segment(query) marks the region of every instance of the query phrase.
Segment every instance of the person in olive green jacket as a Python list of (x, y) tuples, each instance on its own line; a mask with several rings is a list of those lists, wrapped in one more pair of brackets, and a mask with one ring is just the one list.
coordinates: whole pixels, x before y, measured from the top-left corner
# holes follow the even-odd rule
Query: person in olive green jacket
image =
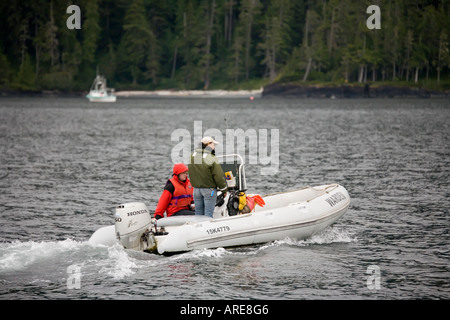
[(195, 149), (191, 155), (190, 164), (188, 165), (189, 171), (189, 176), (191, 184), (194, 188), (194, 195), (195, 211), (196, 215), (205, 215), (213, 218), (213, 214), (217, 198), (217, 188), (226, 196), (227, 190), (227, 185), (223, 171), (215, 155), (215, 146), (219, 143), (210, 137), (204, 137), (201, 141), (201, 147)]

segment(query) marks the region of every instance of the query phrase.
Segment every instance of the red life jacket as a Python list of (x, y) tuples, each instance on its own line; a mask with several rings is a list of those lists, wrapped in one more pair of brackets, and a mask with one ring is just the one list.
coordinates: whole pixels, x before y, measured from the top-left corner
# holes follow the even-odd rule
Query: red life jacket
[(170, 180), (173, 185), (175, 189), (171, 200), (166, 210), (167, 212), (167, 216), (170, 216), (179, 211), (185, 209), (189, 209), (189, 205), (193, 202), (193, 188), (190, 183), (191, 182), (187, 179), (186, 183), (180, 182), (177, 178), (173, 177)]

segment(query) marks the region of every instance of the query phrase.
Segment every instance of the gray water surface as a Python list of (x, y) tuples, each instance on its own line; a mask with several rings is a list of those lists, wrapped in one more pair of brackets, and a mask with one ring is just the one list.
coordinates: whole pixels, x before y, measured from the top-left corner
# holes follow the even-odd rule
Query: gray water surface
[[(86, 99), (40, 98), (2, 99), (0, 105), (0, 299), (348, 299), (450, 299), (449, 235), (450, 105), (449, 100), (399, 100), (395, 99), (365, 100), (203, 99), (120, 99), (114, 104), (91, 104)], [(247, 165), (247, 181), (249, 192), (263, 194), (291, 190), (299, 187), (338, 183), (346, 187), (352, 199), (348, 212), (332, 227), (307, 240), (287, 239), (245, 248), (201, 250), (168, 257), (126, 251), (119, 246), (107, 247), (89, 245), (87, 240), (100, 227), (113, 224), (114, 207), (121, 202), (143, 201), (153, 211), (172, 168), (171, 153), (178, 141), (172, 141), (172, 134), (184, 128), (194, 137), (194, 121), (202, 121), (202, 130), (218, 129), (226, 140), (226, 129), (279, 130), (279, 140), (272, 150), (280, 149), (276, 175), (261, 175), (262, 162)]]

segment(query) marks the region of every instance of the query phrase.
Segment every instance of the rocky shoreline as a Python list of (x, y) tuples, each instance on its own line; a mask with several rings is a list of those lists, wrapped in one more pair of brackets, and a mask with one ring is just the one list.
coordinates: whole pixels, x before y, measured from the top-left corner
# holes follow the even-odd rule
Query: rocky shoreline
[[(325, 98), (334, 99), (357, 98), (450, 98), (450, 91), (433, 91), (425, 89), (387, 85), (371, 86), (370, 85), (360, 86), (343, 85), (339, 86), (313, 85), (294, 84), (290, 83), (286, 84), (275, 83), (270, 84), (259, 90), (243, 90), (237, 91), (215, 90), (193, 90), (189, 91), (179, 90), (139, 91), (117, 91), (116, 95), (121, 98), (185, 98), (269, 98), (273, 97), (294, 98)], [(13, 97), (41, 97), (45, 98), (58, 97), (76, 98), (85, 96), (88, 92), (67, 92), (55, 90), (31, 91), (22, 91), (0, 90), (0, 98)]]
[(262, 97), (309, 98), (329, 98), (333, 99), (350, 98), (435, 98), (450, 97), (450, 92), (439, 92), (416, 88), (406, 87), (400, 87), (389, 85), (383, 85), (372, 87), (367, 84), (364, 86), (352, 86), (348, 85), (334, 86), (321, 86), (294, 84), (286, 84), (274, 83), (264, 87)]
[[(251, 98), (249, 99), (261, 98), (263, 89), (262, 88), (258, 90), (237, 90), (233, 91), (227, 90), (158, 90), (152, 91), (132, 90), (116, 91), (115, 95), (121, 99), (134, 98)], [(41, 97), (46, 98), (57, 97), (68, 98), (75, 97), (73, 98), (85, 97), (89, 92), (67, 92), (55, 90), (31, 91), (24, 91), (0, 90), (0, 97)]]

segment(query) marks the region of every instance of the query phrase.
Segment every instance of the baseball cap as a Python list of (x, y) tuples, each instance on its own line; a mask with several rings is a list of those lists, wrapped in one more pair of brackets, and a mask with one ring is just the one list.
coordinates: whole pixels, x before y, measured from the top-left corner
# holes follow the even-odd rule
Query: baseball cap
[(202, 144), (206, 145), (210, 143), (215, 143), (213, 144), (217, 145), (220, 143), (216, 141), (212, 138), (208, 136), (206, 137), (205, 137), (201, 140)]

